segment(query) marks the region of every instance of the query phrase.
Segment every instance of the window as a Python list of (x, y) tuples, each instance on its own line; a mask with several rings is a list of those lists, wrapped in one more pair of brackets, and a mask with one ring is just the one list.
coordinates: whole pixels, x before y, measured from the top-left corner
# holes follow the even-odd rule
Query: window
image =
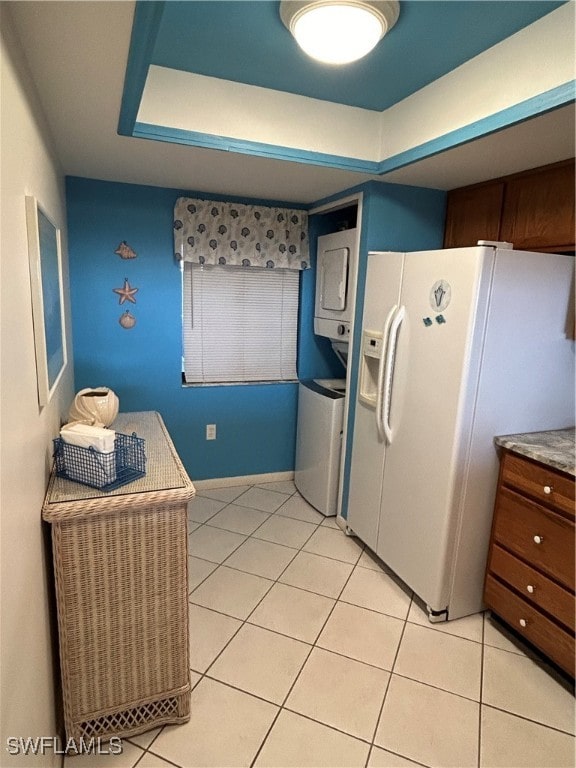
[(212, 383), (296, 380), (296, 355), (299, 279), (299, 271), (293, 270), (235, 266), (202, 265), (183, 261), (183, 319), (184, 379), (186, 383)]
[(181, 197), (176, 202), (174, 212), (174, 234), (175, 258), (182, 263), (183, 285), (183, 317), (184, 379), (186, 383), (227, 383), (295, 380), (299, 282), (299, 271), (309, 268), (307, 211), (242, 203)]

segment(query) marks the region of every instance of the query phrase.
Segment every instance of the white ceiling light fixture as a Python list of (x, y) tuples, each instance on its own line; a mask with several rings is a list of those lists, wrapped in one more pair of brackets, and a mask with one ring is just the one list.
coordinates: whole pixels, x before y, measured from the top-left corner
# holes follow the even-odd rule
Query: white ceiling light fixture
[(283, 22), (293, 35), (299, 45), (309, 56), (328, 64), (346, 64), (359, 59), (368, 54), (397, 21), (399, 14), (399, 0), (281, 0), (280, 5), (280, 15)]

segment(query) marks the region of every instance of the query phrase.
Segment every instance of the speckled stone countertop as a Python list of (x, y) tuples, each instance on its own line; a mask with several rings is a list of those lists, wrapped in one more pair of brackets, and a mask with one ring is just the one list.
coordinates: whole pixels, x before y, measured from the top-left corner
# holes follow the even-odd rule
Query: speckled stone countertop
[(565, 429), (500, 436), (495, 438), (496, 445), (533, 459), (549, 466), (560, 470), (574, 476), (576, 475), (575, 460), (575, 427)]

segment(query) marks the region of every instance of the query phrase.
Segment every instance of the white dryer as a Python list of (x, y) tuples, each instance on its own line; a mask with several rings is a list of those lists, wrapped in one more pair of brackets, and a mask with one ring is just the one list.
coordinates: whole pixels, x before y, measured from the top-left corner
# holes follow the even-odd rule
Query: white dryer
[(316, 379), (299, 382), (297, 434), (295, 465), (295, 484), (302, 496), (321, 513), (327, 516), (337, 515), (338, 491), (346, 384), (345, 379)]
[(356, 276), (357, 245), (358, 229), (349, 229), (318, 237), (316, 276), (315, 303), (314, 332), (338, 342), (349, 342), (353, 312)]

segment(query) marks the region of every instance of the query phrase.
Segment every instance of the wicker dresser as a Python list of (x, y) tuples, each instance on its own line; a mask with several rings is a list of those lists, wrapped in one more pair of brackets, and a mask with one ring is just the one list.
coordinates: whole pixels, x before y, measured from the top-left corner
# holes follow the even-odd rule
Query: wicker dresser
[(57, 606), (65, 725), (68, 739), (135, 735), (161, 724), (186, 722), (190, 715), (187, 579), (187, 504), (195, 492), (159, 414), (152, 412), (120, 414), (112, 427), (120, 432), (145, 438), (146, 476), (107, 493), (52, 475), (43, 508), (43, 519), (51, 523)]
[[(502, 457), (488, 561), (484, 599), (490, 609), (574, 678), (575, 582), (574, 568), (575, 546), (575, 492), (573, 455), (574, 443), (573, 431), (561, 430), (556, 432), (517, 436), (501, 439), (500, 445), (505, 448)], [(563, 470), (562, 454), (558, 450), (564, 437), (571, 442), (571, 453)], [(538, 439), (542, 443), (540, 452), (534, 449)], [(550, 445), (543, 445), (550, 435)], [(544, 461), (535, 460), (539, 455)]]

